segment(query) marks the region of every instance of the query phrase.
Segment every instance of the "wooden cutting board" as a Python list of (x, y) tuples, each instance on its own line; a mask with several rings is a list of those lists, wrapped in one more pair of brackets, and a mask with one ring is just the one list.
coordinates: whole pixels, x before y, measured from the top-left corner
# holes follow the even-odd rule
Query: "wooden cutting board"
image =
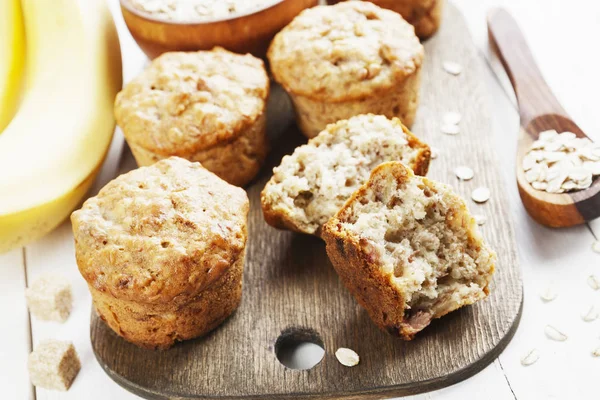
[[(316, 238), (273, 229), (264, 222), (260, 206), (259, 193), (284, 154), (306, 141), (293, 126), (289, 101), (279, 88), (275, 88), (270, 103), (269, 133), (272, 137), (272, 151), (262, 174), (248, 190), (251, 204), (247, 261), (245, 267), (243, 301), (238, 311), (218, 329), (203, 338), (182, 343), (167, 351), (150, 351), (137, 348), (118, 337), (92, 312), (91, 340), (98, 361), (111, 378), (127, 389), (143, 397), (154, 399), (181, 398), (251, 398), (272, 399), (309, 397), (330, 398), (375, 398), (413, 394), (450, 385), (477, 373), (498, 356), (514, 334), (522, 310), (522, 285), (508, 203), (492, 142), (492, 128), (480, 71), (481, 63), (462, 17), (456, 8), (448, 3), (441, 31), (426, 43), (421, 105), (413, 132), (439, 150), (439, 157), (432, 161), (429, 177), (450, 184), (468, 200), (473, 189), (484, 184), (491, 189), (492, 199), (482, 206), (468, 201), (472, 212), (486, 215), (489, 221), (480, 229), (499, 257), (491, 294), (486, 300), (435, 321), (413, 341), (405, 342), (378, 330), (342, 285), (327, 258), (323, 242)], [(275, 343), (283, 332), (293, 338), (307, 339), (324, 345), (325, 355), (321, 362), (309, 370), (287, 369), (275, 356)], [(462, 113), (461, 133), (455, 137), (440, 133), (441, 116), (448, 110)], [(349, 347), (360, 354), (360, 364), (352, 368), (342, 366), (333, 355), (338, 347)], [(468, 182), (458, 182), (452, 170), (460, 164), (474, 168), (475, 178)], [(457, 61), (463, 66), (463, 73), (454, 77), (442, 69), (442, 61)], [(126, 154), (125, 168), (132, 167), (131, 154)]]

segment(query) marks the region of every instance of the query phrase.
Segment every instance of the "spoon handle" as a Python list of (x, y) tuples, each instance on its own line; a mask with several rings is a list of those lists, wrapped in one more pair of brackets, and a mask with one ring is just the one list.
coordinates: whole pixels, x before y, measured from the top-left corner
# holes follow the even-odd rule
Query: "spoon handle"
[(491, 9), (488, 15), (488, 30), (490, 43), (496, 51), (509, 77), (517, 97), (522, 126), (526, 126), (538, 116), (546, 114), (555, 114), (566, 116), (566, 113), (545, 81), (536, 63), (524, 37), (518, 25), (509, 12), (501, 8)]

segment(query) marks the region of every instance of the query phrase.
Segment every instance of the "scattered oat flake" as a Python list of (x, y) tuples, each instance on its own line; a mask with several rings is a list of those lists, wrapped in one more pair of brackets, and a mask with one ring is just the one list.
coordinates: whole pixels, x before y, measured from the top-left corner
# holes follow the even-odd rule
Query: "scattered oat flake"
[(360, 359), (358, 354), (354, 351), (348, 348), (338, 348), (335, 354), (339, 362), (344, 366), (351, 367), (355, 366), (359, 363)]
[(472, 191), (472, 192), (471, 196), (473, 201), (477, 203), (484, 203), (488, 201), (490, 197), (490, 190), (486, 187), (479, 187)]
[(552, 287), (549, 286), (544, 289), (540, 294), (540, 298), (544, 301), (546, 302), (550, 302), (554, 300), (558, 296), (558, 292)]
[(598, 347), (592, 351), (592, 356), (595, 357), (600, 357), (600, 347)]
[(595, 252), (600, 254), (600, 241), (595, 241), (592, 245), (592, 250)]
[(590, 322), (594, 321), (599, 317), (599, 313), (597, 309), (592, 305), (587, 312), (583, 315), (582, 314), (582, 319), (586, 322)]
[(462, 119), (461, 114), (460, 114), (456, 112), (446, 112), (443, 117), (443, 123), (446, 125), (458, 125)]
[(550, 339), (556, 341), (563, 341), (567, 340), (567, 335), (561, 332), (557, 329), (552, 326), (548, 325), (547, 325), (544, 330), (545, 335)]
[(449, 135), (456, 135), (460, 133), (460, 129), (458, 125), (444, 124), (441, 127), (442, 134), (443, 133)]
[(477, 214), (473, 216), (477, 224), (477, 225), (481, 226), (485, 224), (487, 222), (487, 218), (485, 215)]
[(430, 150), (430, 155), (431, 159), (436, 159), (439, 155), (439, 149), (435, 147), (431, 147)]
[(526, 355), (521, 358), (521, 364), (524, 366), (529, 366), (537, 362), (540, 356), (538, 350), (536, 349), (531, 349)]
[(474, 172), (471, 168), (464, 166), (460, 166), (455, 168), (454, 172), (458, 179), (465, 181), (471, 180), (474, 176)]
[(444, 61), (442, 65), (443, 65), (443, 69), (448, 73), (456, 76), (460, 74), (462, 71), (462, 66), (459, 64), (455, 62), (448, 61)]
[(600, 288), (600, 279), (598, 278), (594, 275), (590, 275), (587, 279), (587, 282), (590, 287), (594, 290), (599, 290)]

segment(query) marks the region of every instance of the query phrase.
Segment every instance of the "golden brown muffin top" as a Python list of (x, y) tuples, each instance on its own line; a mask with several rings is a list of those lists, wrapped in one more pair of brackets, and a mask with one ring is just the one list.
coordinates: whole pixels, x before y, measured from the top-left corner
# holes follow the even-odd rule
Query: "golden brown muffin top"
[(117, 96), (115, 104), (115, 117), (127, 140), (159, 154), (174, 155), (198, 151), (235, 137), (246, 127), (252, 124), (264, 111), (269, 89), (269, 82), (262, 60), (249, 55), (239, 55), (216, 47), (211, 51), (165, 53), (152, 61), (151, 65), (124, 87)]
[(414, 32), (414, 28), (400, 17), (397, 13), (383, 9), (369, 2), (352, 2), (339, 3), (333, 6), (318, 6), (304, 11), (276, 36), (270, 47), (268, 55), (274, 77), (290, 92), (316, 99), (331, 101), (341, 101), (357, 99), (373, 95), (377, 91), (393, 86), (415, 72), (421, 64), (424, 56), (424, 50)]
[(143, 167), (120, 176), (109, 183), (96, 196), (86, 201), (81, 209), (71, 215), (75, 237), (77, 262), (81, 273), (88, 283), (98, 290), (120, 299), (150, 303), (163, 303), (195, 296), (218, 278), (243, 254), (247, 235), (246, 227), (249, 202), (245, 191), (222, 180), (198, 164), (174, 156), (147, 167)]

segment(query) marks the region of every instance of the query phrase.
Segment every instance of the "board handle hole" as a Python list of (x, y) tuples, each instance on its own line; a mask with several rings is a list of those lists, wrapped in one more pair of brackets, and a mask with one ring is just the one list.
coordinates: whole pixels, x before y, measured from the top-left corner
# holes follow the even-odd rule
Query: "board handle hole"
[(277, 339), (274, 346), (275, 354), (279, 362), (287, 368), (299, 370), (307, 370), (313, 368), (323, 359), (325, 352), (323, 341), (318, 333), (312, 329), (299, 327), (292, 327), (284, 330)]

